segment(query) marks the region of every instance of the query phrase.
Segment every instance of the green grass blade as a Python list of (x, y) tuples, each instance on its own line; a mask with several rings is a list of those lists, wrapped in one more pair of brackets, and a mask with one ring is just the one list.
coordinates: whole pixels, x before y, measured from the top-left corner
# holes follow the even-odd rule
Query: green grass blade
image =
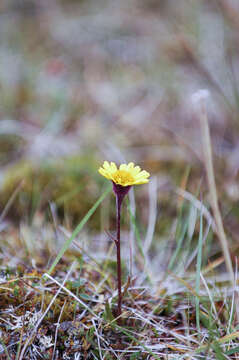
[(133, 228), (136, 240), (140, 255), (142, 256), (142, 258), (144, 265), (144, 269), (146, 273), (149, 283), (152, 284), (152, 280), (151, 279), (150, 274), (147, 268), (146, 260), (143, 248), (143, 243), (140, 234), (139, 226), (138, 226), (136, 218), (132, 212), (132, 210), (131, 210), (129, 201), (127, 198), (127, 208), (129, 212), (130, 217), (130, 221), (133, 226)]
[(219, 343), (216, 341), (211, 345), (213, 346), (211, 346), (214, 351), (215, 351), (215, 355), (217, 360), (227, 360), (227, 357), (224, 355)]
[(0, 343), (2, 344), (4, 351), (6, 355), (7, 360), (11, 360), (10, 356), (8, 352), (7, 348), (5, 344), (2, 340), (3, 339), (0, 339)]
[(196, 207), (192, 204), (191, 204), (189, 208), (188, 215), (188, 222), (187, 237), (187, 241), (185, 245), (186, 249), (188, 249), (190, 255), (191, 251), (191, 244), (195, 231), (198, 215), (198, 211)]
[[(196, 273), (196, 293), (199, 294), (200, 290), (200, 277), (202, 261), (202, 256), (203, 236), (203, 218), (202, 211), (201, 209), (200, 216), (200, 227), (198, 243), (198, 252), (197, 256)], [(195, 301), (196, 305), (196, 322), (198, 333), (200, 333), (200, 314), (199, 301), (200, 303), (199, 297), (196, 297)]]
[(139, 250), (140, 253), (143, 258), (144, 262), (145, 261), (145, 257), (144, 255), (142, 239), (141, 238), (139, 229), (137, 223), (136, 218), (133, 214), (130, 207), (129, 201), (127, 198), (127, 208), (129, 212), (130, 218), (131, 223), (132, 223), (135, 235), (136, 240)]
[(174, 264), (179, 253), (182, 248), (182, 244), (186, 234), (188, 227), (188, 223), (185, 223), (183, 226), (182, 233), (178, 240), (176, 249), (172, 256), (168, 266), (169, 270), (172, 270)]
[(160, 360), (160, 358), (155, 354), (146, 346), (134, 336), (129, 331), (122, 327), (118, 325), (111, 323), (111, 326), (121, 332), (127, 336), (137, 344), (138, 344), (142, 347), (143, 347), (145, 351), (149, 353), (155, 360)]
[(224, 353), (229, 356), (231, 355), (235, 355), (234, 354), (239, 352), (239, 346), (235, 346), (237, 347), (232, 348)]
[(68, 249), (72, 242), (76, 237), (93, 214), (97, 208), (104, 199), (109, 193), (112, 189), (112, 186), (109, 186), (105, 191), (99, 198), (87, 213), (75, 229), (72, 234), (71, 237), (66, 240), (63, 246), (58, 254), (55, 259), (48, 272), (49, 276), (52, 273), (55, 267), (58, 263), (64, 254), (67, 249)]
[(173, 269), (173, 266), (178, 255), (182, 247), (182, 243), (186, 235), (186, 234), (188, 227), (188, 222), (184, 222), (183, 216), (185, 207), (185, 203), (183, 200), (180, 207), (178, 210), (177, 223), (176, 228), (175, 237), (177, 244), (176, 249), (172, 256), (168, 266), (168, 269), (171, 270)]

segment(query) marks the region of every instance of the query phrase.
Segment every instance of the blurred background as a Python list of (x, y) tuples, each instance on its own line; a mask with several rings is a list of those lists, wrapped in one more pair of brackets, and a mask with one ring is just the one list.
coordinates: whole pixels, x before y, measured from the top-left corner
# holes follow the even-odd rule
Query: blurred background
[[(147, 225), (149, 209), (160, 218), (155, 227), (160, 233), (169, 236), (173, 220), (177, 215), (178, 201), (177, 188), (181, 187), (193, 193), (203, 192), (207, 202), (207, 192), (202, 160), (201, 136), (197, 113), (192, 105), (191, 95), (200, 88), (208, 89), (211, 95), (207, 105), (212, 138), (216, 178), (225, 225), (233, 240), (238, 240), (239, 198), (238, 174), (239, 162), (239, 6), (238, 0), (179, 0), (120, 0), (58, 0), (2, 0), (0, 4), (0, 206), (3, 219), (8, 222), (32, 222), (37, 214), (52, 221), (49, 204), (53, 204), (58, 217), (69, 228), (78, 223), (102, 192), (105, 181), (96, 171), (105, 159), (117, 163), (133, 161), (151, 173), (154, 179), (152, 185), (136, 188), (136, 194), (142, 222)], [(94, 230), (108, 228), (111, 224), (109, 204), (101, 215), (91, 220), (90, 227)], [(154, 197), (159, 201), (155, 206)]]

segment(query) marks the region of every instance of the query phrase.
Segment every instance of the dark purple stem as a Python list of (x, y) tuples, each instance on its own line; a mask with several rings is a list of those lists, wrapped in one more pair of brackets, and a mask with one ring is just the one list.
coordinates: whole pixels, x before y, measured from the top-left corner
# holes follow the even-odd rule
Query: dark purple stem
[(120, 230), (121, 212), (121, 208), (123, 197), (119, 196), (116, 196), (116, 205), (117, 217), (116, 221), (117, 223), (117, 234), (116, 236), (117, 240), (116, 244), (117, 252), (117, 271), (118, 291), (118, 316), (121, 316), (122, 308), (121, 310), (122, 302), (122, 298), (121, 285), (122, 287), (121, 278), (121, 253), (120, 234)]
[[(124, 186), (118, 185), (113, 182), (113, 189), (116, 196), (116, 225), (117, 231), (115, 245), (116, 243), (117, 255), (117, 271), (118, 293), (118, 314), (117, 314), (120, 318), (122, 311), (122, 294), (121, 290), (122, 282), (121, 277), (122, 279), (121, 268), (121, 253), (120, 234), (120, 230), (121, 212), (121, 208), (122, 202), (124, 198), (127, 194), (131, 187), (132, 186)], [(119, 317), (118, 323), (120, 324), (121, 320)]]

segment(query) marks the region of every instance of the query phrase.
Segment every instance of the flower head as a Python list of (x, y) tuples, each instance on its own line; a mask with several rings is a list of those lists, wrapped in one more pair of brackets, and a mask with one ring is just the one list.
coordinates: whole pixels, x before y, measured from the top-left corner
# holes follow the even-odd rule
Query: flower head
[(124, 187), (128, 187), (134, 185), (138, 185), (146, 183), (150, 182), (149, 181), (148, 177), (151, 175), (146, 171), (145, 170), (141, 171), (141, 169), (139, 166), (135, 166), (133, 162), (131, 162), (127, 165), (128, 164), (121, 164), (118, 169), (116, 165), (114, 162), (109, 163), (108, 161), (104, 161), (103, 167), (100, 167), (98, 171), (103, 176), (112, 181), (114, 184), (119, 185)]

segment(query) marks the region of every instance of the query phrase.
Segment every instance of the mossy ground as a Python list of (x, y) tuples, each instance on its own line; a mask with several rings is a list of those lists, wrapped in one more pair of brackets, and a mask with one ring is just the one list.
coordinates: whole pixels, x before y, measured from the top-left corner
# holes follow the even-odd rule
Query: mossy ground
[[(225, 303), (224, 296), (219, 294), (211, 301), (206, 293), (200, 295), (201, 309), (201, 325), (204, 330), (204, 341), (199, 340), (199, 335), (195, 326), (195, 292), (189, 279), (181, 279), (171, 275), (161, 283), (157, 290), (153, 293), (150, 287), (136, 286), (138, 280), (134, 277), (124, 283), (123, 315), (119, 326), (115, 313), (117, 297), (115, 290), (116, 284), (115, 273), (112, 267), (104, 262), (99, 263), (88, 257), (87, 252), (69, 252), (57, 266), (52, 276), (45, 274), (46, 268), (26, 267), (21, 261), (12, 268), (7, 266), (2, 267), (1, 276), (1, 323), (0, 327), (2, 348), (7, 352), (2, 358), (7, 360), (7, 353), (11, 360), (22, 353), (25, 344), (29, 341), (23, 359), (55, 359), (90, 359), (103, 357), (107, 359), (116, 359), (122, 356), (126, 359), (158, 359), (177, 356), (192, 356), (192, 358), (200, 358), (202, 354), (211, 358), (216, 351), (220, 353), (229, 353), (234, 347), (232, 342), (237, 335), (230, 330), (230, 336), (227, 331), (230, 322), (232, 305), (229, 300)], [(169, 293), (169, 286), (174, 286), (177, 291)], [(225, 289), (226, 283), (218, 285), (218, 289)], [(70, 264), (67, 259), (73, 258), (74, 262)], [(34, 263), (34, 256), (30, 258)]]

